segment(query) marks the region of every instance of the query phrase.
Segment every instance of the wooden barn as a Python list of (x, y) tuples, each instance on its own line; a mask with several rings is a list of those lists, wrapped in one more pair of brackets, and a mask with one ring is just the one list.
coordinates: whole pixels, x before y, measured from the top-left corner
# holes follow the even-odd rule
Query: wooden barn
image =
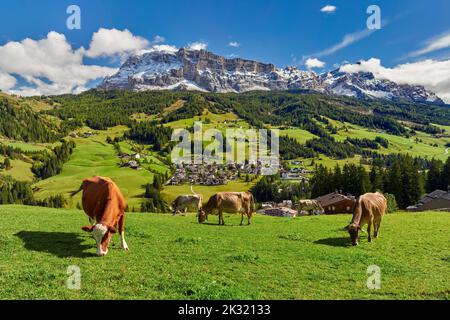
[(355, 197), (349, 196), (344, 195), (337, 192), (334, 192), (317, 198), (314, 200), (318, 201), (323, 208), (325, 214), (353, 213), (353, 208), (355, 201)]
[(417, 205), (413, 206), (410, 206), (406, 209), (409, 211), (414, 211), (437, 210), (445, 210), (450, 211), (450, 192), (441, 190), (436, 190), (426, 195), (419, 201)]

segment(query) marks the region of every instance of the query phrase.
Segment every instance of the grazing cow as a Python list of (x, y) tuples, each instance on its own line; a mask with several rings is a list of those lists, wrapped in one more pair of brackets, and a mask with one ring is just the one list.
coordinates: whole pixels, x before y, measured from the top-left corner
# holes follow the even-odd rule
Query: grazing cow
[(253, 196), (250, 192), (220, 192), (210, 197), (207, 203), (203, 208), (199, 210), (198, 220), (200, 224), (206, 220), (207, 220), (209, 214), (211, 214), (216, 211), (218, 212), (219, 216), (219, 225), (224, 225), (223, 212), (234, 213), (241, 213), (241, 221), (240, 225), (243, 225), (244, 214), (246, 214), (248, 219), (248, 225), (251, 225), (251, 220), (252, 214), (255, 210), (255, 204)]
[(108, 178), (100, 177), (95, 177), (83, 180), (82, 184), (78, 190), (72, 193), (72, 196), (83, 190), (82, 201), (83, 208), (87, 215), (92, 225), (82, 227), (82, 230), (92, 233), (97, 245), (97, 255), (102, 256), (106, 255), (108, 251), (108, 245), (111, 239), (112, 234), (116, 232), (118, 224), (121, 246), (124, 250), (128, 250), (128, 246), (124, 238), (125, 209), (126, 205), (123, 195), (115, 183)]
[(318, 201), (314, 200), (300, 200), (298, 206), (298, 210), (299, 212), (303, 211), (307, 211), (310, 215), (312, 213), (315, 214), (323, 214), (324, 212), (324, 210)]
[(183, 195), (179, 196), (173, 201), (172, 206), (172, 211), (174, 215), (178, 213), (183, 211), (185, 214), (189, 208), (190, 209), (196, 212), (197, 212), (201, 209), (202, 205), (202, 197), (199, 195)]
[(377, 238), (379, 233), (381, 222), (387, 208), (387, 200), (381, 193), (375, 192), (377, 193), (367, 193), (359, 197), (356, 203), (351, 223), (346, 228), (350, 234), (352, 245), (357, 245), (359, 240), (359, 232), (364, 224), (368, 224), (367, 231), (368, 237), (368, 241), (371, 242), (371, 227), (374, 226), (374, 237)]

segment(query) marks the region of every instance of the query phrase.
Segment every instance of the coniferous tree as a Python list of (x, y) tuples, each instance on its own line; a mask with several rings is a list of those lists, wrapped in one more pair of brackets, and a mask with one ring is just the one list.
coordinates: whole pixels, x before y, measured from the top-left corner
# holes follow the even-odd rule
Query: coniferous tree
[(440, 180), (440, 189), (447, 191), (450, 185), (450, 156), (446, 161), (443, 167)]
[(403, 203), (403, 192), (402, 177), (401, 168), (398, 160), (395, 160), (391, 166), (387, 171), (386, 183), (385, 188), (385, 192), (389, 193), (394, 195), (398, 204)]
[(11, 162), (9, 158), (5, 158), (3, 166), (4, 166), (5, 170), (11, 170), (12, 166), (11, 167)]

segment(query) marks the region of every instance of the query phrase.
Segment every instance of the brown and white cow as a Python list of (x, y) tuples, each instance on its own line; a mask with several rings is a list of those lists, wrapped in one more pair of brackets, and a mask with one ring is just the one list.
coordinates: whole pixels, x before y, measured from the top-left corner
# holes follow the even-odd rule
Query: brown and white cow
[(210, 197), (206, 205), (203, 206), (201, 210), (199, 210), (198, 220), (200, 224), (206, 220), (207, 220), (209, 214), (211, 214), (217, 211), (219, 215), (219, 225), (224, 225), (223, 212), (234, 213), (241, 213), (241, 226), (244, 218), (244, 214), (247, 215), (248, 225), (252, 224), (251, 223), (251, 219), (252, 215), (255, 210), (255, 204), (253, 195), (249, 192), (220, 192)]
[(128, 246), (124, 238), (124, 228), (126, 203), (122, 194), (119, 188), (111, 179), (97, 176), (83, 180), (82, 184), (78, 190), (72, 193), (72, 196), (83, 190), (82, 201), (83, 208), (87, 215), (92, 225), (82, 227), (82, 230), (92, 233), (97, 245), (97, 256), (105, 256), (108, 252), (108, 245), (114, 232), (115, 234), (118, 226), (120, 236), (121, 246), (124, 250), (128, 250)]
[(382, 219), (387, 209), (387, 201), (383, 194), (377, 192), (375, 193), (367, 193), (360, 196), (356, 203), (354, 210), (352, 221), (346, 228), (350, 234), (352, 245), (357, 245), (359, 240), (359, 231), (361, 231), (361, 227), (366, 224), (368, 225), (367, 229), (368, 241), (371, 242), (371, 229), (374, 225), (374, 238), (378, 237)]

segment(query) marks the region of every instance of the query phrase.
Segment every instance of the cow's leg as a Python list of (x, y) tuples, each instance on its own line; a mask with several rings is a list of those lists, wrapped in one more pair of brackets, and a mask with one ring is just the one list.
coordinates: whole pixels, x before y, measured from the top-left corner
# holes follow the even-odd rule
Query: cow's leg
[(375, 238), (378, 238), (379, 234), (379, 230), (381, 226), (381, 218), (380, 220), (376, 222), (375, 226), (374, 235)]
[(251, 223), (252, 213), (250, 209), (247, 213), (248, 223), (249, 226)]
[(128, 251), (129, 249), (124, 237), (124, 230), (125, 216), (123, 213), (119, 219), (119, 227), (120, 241), (122, 249)]
[(243, 223), (244, 217), (244, 212), (241, 212), (241, 220), (240, 224), (242, 227)]
[(224, 225), (224, 222), (222, 210), (219, 210), (219, 225)]
[(369, 220), (367, 230), (368, 238), (368, 242), (371, 242), (372, 241), (371, 236), (371, 232), (372, 222), (374, 221)]

